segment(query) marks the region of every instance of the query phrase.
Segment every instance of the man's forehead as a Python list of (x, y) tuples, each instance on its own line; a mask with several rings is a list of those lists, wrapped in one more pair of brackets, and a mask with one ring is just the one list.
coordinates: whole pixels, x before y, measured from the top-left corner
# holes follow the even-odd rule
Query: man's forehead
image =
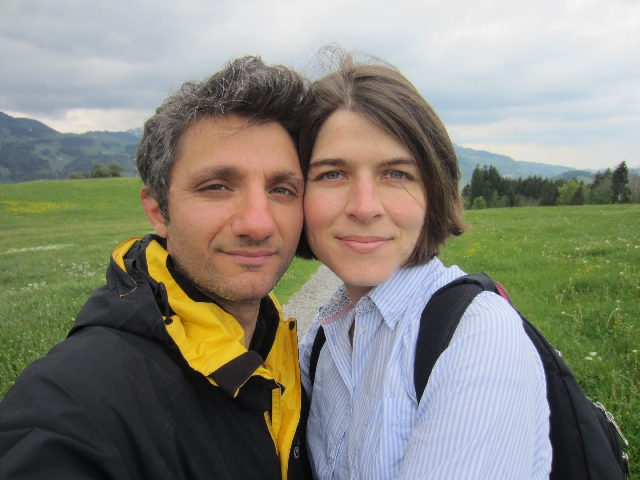
[(240, 117), (232, 116), (215, 118), (206, 118), (186, 129), (181, 138), (176, 158), (171, 170), (172, 180), (174, 175), (187, 176), (194, 181), (204, 181), (210, 178), (238, 178), (249, 175), (262, 175), (266, 178), (276, 180), (292, 180), (296, 177), (303, 178), (295, 145), (288, 132), (277, 122), (256, 123)]
[(220, 116), (205, 116), (186, 128), (182, 135), (181, 141), (187, 134), (196, 135), (214, 135), (223, 137), (232, 135), (246, 130), (255, 126), (263, 125), (271, 122), (264, 122), (260, 123), (247, 118), (235, 115), (224, 115)]

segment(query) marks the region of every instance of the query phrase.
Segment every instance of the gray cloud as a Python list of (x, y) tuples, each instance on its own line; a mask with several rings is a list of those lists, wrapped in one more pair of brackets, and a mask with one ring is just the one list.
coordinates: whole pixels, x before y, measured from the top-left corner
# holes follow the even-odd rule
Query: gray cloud
[[(465, 0), (437, 1), (327, 0), (321, 3), (289, 0), (191, 0), (180, 2), (138, 0), (109, 2), (4, 0), (0, 6), (0, 109), (51, 120), (69, 118), (69, 111), (98, 112), (92, 122), (113, 121), (119, 111), (139, 112), (121, 118), (143, 118), (142, 111), (150, 114), (171, 88), (177, 88), (182, 81), (211, 74), (232, 57), (247, 54), (260, 54), (269, 62), (285, 63), (312, 73), (312, 54), (323, 44), (335, 42), (382, 57), (399, 67), (435, 107), (453, 134), (456, 143), (478, 145), (480, 132), (492, 137), (485, 142), (509, 152), (520, 142), (535, 156), (533, 145), (570, 147), (588, 143), (629, 145), (630, 162), (640, 163), (637, 133), (640, 129), (640, 5), (634, 0), (540, 0), (536, 2), (517, 0)], [(613, 160), (602, 158), (602, 167)]]

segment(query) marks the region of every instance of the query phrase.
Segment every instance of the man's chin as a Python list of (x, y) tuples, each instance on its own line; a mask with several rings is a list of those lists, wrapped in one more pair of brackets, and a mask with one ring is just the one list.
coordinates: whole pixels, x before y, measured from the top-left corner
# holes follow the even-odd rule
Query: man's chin
[[(193, 283), (195, 287), (214, 301), (219, 300), (243, 304), (254, 303), (266, 297), (286, 271), (281, 265), (277, 269), (272, 265), (268, 268), (259, 268), (255, 269), (239, 268), (234, 265), (213, 265), (204, 270), (201, 265), (191, 269), (187, 268), (173, 257), (173, 261), (177, 269), (185, 278)], [(225, 274), (221, 274), (223, 270)]]
[(198, 285), (202, 292), (214, 300), (221, 300), (241, 304), (249, 304), (258, 302), (270, 293), (276, 283), (272, 280), (256, 282), (254, 278), (254, 282), (240, 282), (240, 283), (212, 285), (210, 289), (202, 285)]

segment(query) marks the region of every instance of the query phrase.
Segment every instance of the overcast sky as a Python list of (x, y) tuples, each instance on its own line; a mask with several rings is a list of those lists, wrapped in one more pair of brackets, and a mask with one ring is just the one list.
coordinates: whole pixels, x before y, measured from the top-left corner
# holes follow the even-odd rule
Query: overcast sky
[(0, 9), (0, 112), (37, 119), (62, 132), (84, 132), (90, 130), (124, 130), (141, 126), (167, 94), (185, 80), (200, 79), (218, 70), (229, 59), (247, 54), (260, 54), (267, 63), (283, 63), (313, 74), (313, 56), (321, 46), (333, 42), (383, 58), (398, 67), (409, 78), (441, 116), (455, 144), (512, 156), (516, 160), (586, 168), (611, 167), (626, 159), (630, 167), (640, 167), (640, 0), (435, 0), (325, 0), (312, 2), (297, 0), (102, 0), (1, 0)]

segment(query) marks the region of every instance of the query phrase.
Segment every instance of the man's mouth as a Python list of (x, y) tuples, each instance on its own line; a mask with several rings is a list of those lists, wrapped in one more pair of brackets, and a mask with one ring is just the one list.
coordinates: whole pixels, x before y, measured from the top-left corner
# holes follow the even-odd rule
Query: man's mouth
[(265, 263), (277, 252), (267, 249), (230, 249), (223, 252), (238, 263), (246, 265), (260, 265)]

